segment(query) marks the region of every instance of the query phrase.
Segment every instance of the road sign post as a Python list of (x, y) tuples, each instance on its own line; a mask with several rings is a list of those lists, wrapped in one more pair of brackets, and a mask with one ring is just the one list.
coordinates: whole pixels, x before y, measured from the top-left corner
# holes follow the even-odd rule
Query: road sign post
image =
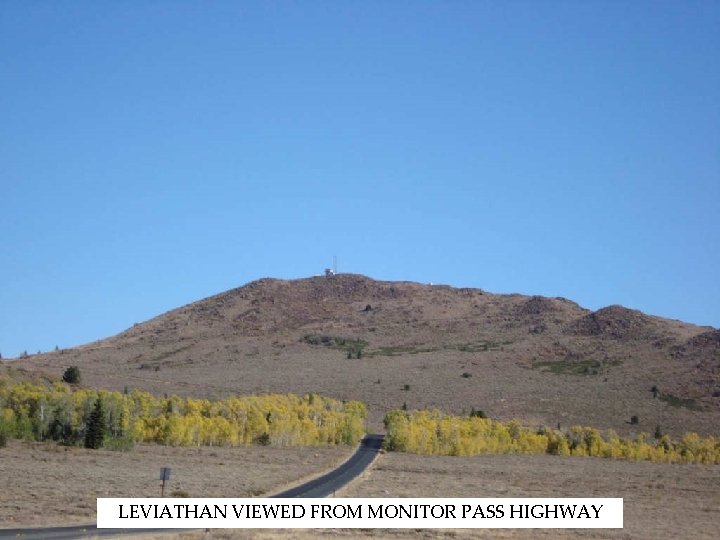
[(161, 488), (161, 497), (164, 497), (165, 482), (170, 480), (171, 473), (172, 469), (169, 467), (162, 467), (160, 473), (160, 480), (162, 481)]

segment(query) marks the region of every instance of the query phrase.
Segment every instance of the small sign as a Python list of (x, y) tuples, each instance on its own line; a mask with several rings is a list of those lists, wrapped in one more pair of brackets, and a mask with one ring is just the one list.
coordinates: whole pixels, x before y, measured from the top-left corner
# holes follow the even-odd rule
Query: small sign
[(169, 467), (162, 467), (160, 473), (160, 480), (164, 481), (168, 481), (170, 480), (171, 470), (173, 470)]

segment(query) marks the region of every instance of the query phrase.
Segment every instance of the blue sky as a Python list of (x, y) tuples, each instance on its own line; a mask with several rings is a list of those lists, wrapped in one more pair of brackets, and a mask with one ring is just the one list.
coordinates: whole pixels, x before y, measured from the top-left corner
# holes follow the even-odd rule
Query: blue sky
[(568, 297), (591, 309), (618, 303), (653, 314), (720, 327), (720, 2), (423, 1), (267, 2), (30, 2), (6, 0), (0, 4), (0, 348), (4, 358), (103, 338), (168, 310), (261, 277), (298, 278), (320, 273), (337, 254), (339, 270), (373, 277), (478, 287), (491, 291)]

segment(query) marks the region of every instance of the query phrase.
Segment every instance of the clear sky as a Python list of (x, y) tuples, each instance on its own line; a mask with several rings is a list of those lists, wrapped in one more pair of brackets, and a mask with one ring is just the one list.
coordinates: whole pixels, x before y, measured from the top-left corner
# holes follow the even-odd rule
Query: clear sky
[(505, 292), (567, 297), (593, 310), (616, 302), (648, 313), (720, 327), (720, 1), (395, 1), (38, 2), (0, 1), (0, 353), (5, 357), (75, 345), (108, 336), (168, 310), (262, 277), (296, 278), (321, 273), (337, 254), (339, 270), (384, 279), (442, 283)]

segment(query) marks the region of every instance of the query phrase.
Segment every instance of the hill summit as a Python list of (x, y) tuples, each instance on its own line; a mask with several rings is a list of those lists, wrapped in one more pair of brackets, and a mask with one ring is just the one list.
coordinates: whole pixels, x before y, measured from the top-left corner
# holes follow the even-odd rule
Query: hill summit
[[(658, 424), (667, 432), (692, 430), (716, 434), (720, 423), (720, 331), (653, 316), (615, 305), (592, 312), (567, 299), (492, 293), (483, 290), (406, 282), (379, 281), (353, 273), (293, 280), (262, 279), (179, 308), (137, 325), (115, 336), (72, 349), (32, 356), (16, 365), (59, 374), (69, 365), (79, 365), (86, 384), (120, 389), (137, 388), (155, 392), (218, 397), (233, 394), (276, 392), (321, 393), (343, 399), (360, 399), (368, 404), (376, 424), (389, 409), (437, 407), (457, 414), (479, 409), (502, 420), (517, 417), (529, 423), (552, 425), (587, 424), (624, 431), (653, 431)], [(638, 416), (642, 425), (628, 424), (631, 416)]]

